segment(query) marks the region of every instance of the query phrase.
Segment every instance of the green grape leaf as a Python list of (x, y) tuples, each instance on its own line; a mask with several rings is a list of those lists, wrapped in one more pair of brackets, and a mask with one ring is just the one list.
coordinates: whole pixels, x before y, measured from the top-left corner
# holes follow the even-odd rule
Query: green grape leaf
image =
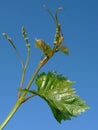
[(61, 46), (57, 49), (62, 52), (63, 52), (63, 53), (68, 55), (69, 54), (69, 50), (66, 46), (62, 45), (59, 45)]
[[(70, 120), (72, 116), (73, 117), (77, 116), (77, 114), (79, 114), (89, 108), (86, 104), (86, 102), (81, 99), (81, 98), (76, 95), (75, 94), (75, 89), (71, 87), (74, 82), (69, 81), (69, 80), (61, 75), (56, 75), (56, 73), (52, 72), (48, 72), (48, 74), (44, 73), (41, 74), (37, 77), (35, 82), (37, 86), (37, 91), (36, 93), (48, 103), (56, 120), (57, 120), (60, 124), (62, 120)], [(34, 93), (33, 90), (32, 93)], [(31, 91), (30, 92), (31, 94)]]
[(40, 49), (42, 50), (44, 55), (48, 56), (52, 50), (51, 50), (50, 46), (45, 43), (46, 42), (40, 39), (37, 39), (35, 43), (35, 46)]

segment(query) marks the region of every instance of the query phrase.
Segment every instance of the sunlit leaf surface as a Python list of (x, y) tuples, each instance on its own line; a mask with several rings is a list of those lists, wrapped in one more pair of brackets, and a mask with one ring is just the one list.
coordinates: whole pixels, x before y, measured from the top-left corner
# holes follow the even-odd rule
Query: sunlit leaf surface
[(36, 81), (37, 89), (38, 87), (37, 93), (40, 97), (44, 99), (49, 105), (51, 109), (56, 120), (61, 123), (62, 120), (70, 120), (72, 116), (73, 117), (77, 115), (78, 114), (79, 114), (89, 108), (86, 104), (82, 99), (75, 95), (75, 89), (71, 87), (74, 82), (69, 81), (69, 80), (61, 75), (56, 75), (56, 73), (52, 72), (47, 73), (49, 74), (44, 73), (40, 74), (37, 78)]

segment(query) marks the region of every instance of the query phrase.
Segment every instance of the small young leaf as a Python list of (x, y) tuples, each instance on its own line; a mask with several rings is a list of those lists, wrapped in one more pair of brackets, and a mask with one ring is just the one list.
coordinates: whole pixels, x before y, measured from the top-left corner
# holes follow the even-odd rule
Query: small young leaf
[(61, 45), (58, 50), (64, 53), (65, 54), (69, 54), (69, 50), (66, 46), (62, 45)]
[(38, 89), (37, 91), (38, 95), (46, 101), (49, 105), (51, 109), (56, 120), (57, 120), (60, 124), (62, 120), (69, 120), (72, 118), (70, 117), (74, 117), (78, 114), (79, 114), (89, 108), (86, 104), (82, 99), (75, 95), (75, 93), (74, 89), (70, 86), (74, 83), (68, 80), (64, 77), (61, 76), (63, 75), (56, 75), (55, 73), (51, 72), (50, 72), (47, 74), (43, 73), (38, 76), (36, 80), (36, 84)]
[(48, 56), (51, 51), (51, 50), (50, 46), (45, 43), (46, 42), (40, 39), (37, 39), (35, 43), (35, 46), (40, 49), (42, 50), (44, 55)]

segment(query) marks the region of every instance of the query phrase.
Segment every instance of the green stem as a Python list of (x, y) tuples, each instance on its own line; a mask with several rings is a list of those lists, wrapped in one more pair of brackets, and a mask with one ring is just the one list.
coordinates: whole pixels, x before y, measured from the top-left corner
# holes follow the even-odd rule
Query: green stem
[(18, 100), (11, 111), (8, 115), (4, 121), (0, 126), (0, 130), (4, 130), (3, 129), (7, 124), (12, 117), (20, 106), (22, 102), (19, 101), (21, 100)]
[[(18, 88), (22, 89), (24, 81), (26, 70), (27, 69), (30, 57), (30, 45), (29, 44), (25, 45), (27, 46), (28, 52), (28, 53), (25, 65), (22, 69), (23, 73), (22, 71), (22, 76), (20, 84), (20, 87)], [(18, 97), (20, 97), (20, 92), (18, 92)]]
[(28, 84), (27, 83), (26, 89), (29, 89), (37, 74), (41, 68), (42, 66), (41, 61), (38, 66), (32, 76)]

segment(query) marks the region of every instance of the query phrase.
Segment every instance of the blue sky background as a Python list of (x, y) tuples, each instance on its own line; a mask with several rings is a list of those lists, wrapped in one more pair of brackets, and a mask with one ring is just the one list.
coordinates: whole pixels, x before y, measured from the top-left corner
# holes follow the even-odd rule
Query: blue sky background
[(32, 129), (40, 130), (38, 129), (45, 130), (97, 130), (98, 128), (98, 82), (98, 0), (7, 0), (0, 0), (0, 123), (2, 122), (15, 103), (17, 96), (17, 90), (19, 86), (21, 75), (21, 67), (17, 57), (14, 51), (7, 41), (2, 35), (3, 32), (5, 32), (12, 38), (21, 54), (21, 55), (25, 61), (26, 51), (25, 43), (21, 34), (21, 29), (22, 25), (24, 25), (30, 39), (31, 49), (31, 57), (29, 67), (27, 71), (25, 86), (35, 69), (37, 65), (41, 55), (41, 51), (35, 49), (34, 44), (35, 38), (40, 38), (51, 44), (52, 44), (55, 32), (55, 26), (53, 21), (47, 12), (43, 9), (43, 4), (47, 5), (50, 10), (54, 12), (56, 8), (61, 6), (65, 8), (65, 10), (59, 13), (59, 19), (62, 26), (62, 31), (65, 38), (64, 42), (69, 48), (70, 52), (69, 56), (65, 56), (64, 54), (60, 53), (55, 55), (41, 71), (45, 71), (45, 72), (53, 70), (66, 76), (71, 80), (77, 83), (73, 86), (76, 88), (77, 94), (81, 96), (87, 103), (91, 108), (91, 109), (82, 114), (77, 117), (79, 118), (74, 118), (70, 121), (63, 121), (61, 125), (55, 120), (47, 104), (43, 100), (38, 97), (36, 97), (23, 104), (9, 123), (4, 130), (34, 130)]

